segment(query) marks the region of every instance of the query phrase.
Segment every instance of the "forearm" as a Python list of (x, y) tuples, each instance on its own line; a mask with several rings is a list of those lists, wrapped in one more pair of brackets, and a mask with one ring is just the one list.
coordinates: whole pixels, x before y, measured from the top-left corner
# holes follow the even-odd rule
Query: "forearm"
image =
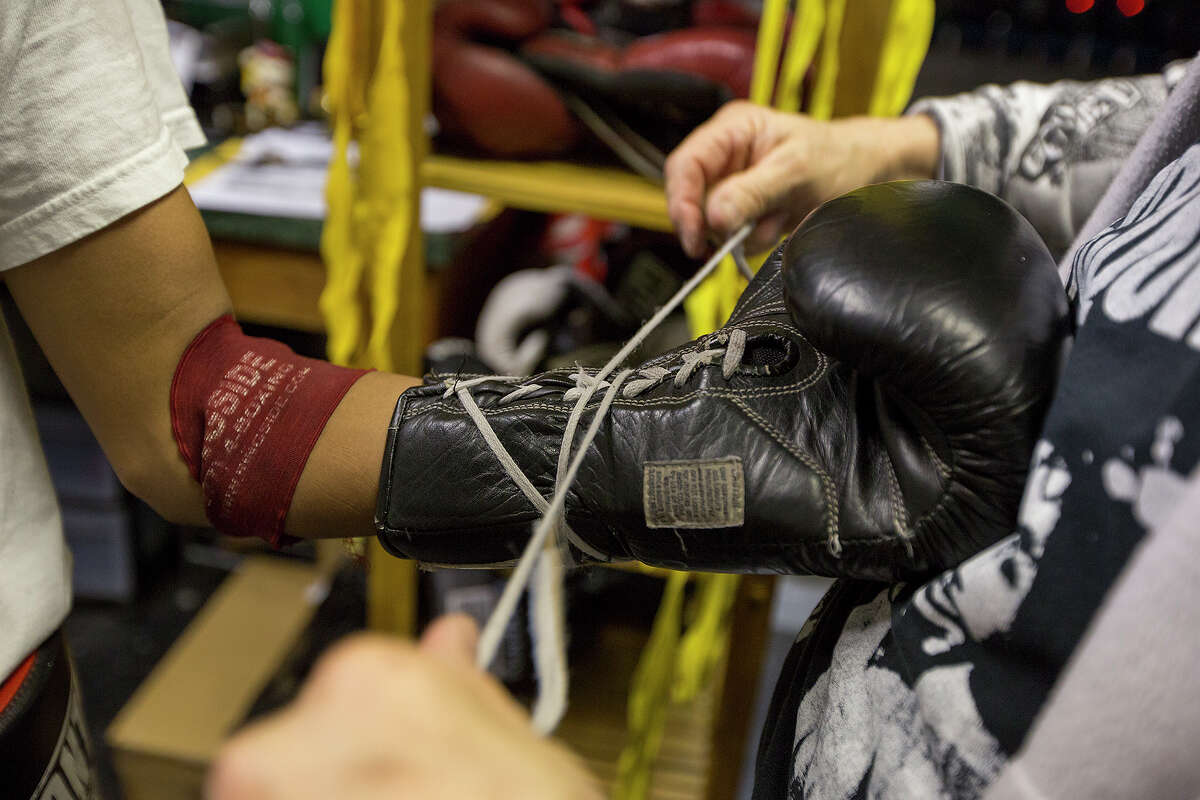
[[(182, 356), (198, 333), (231, 308), (202, 222), (185, 190), (181, 188), (89, 237), (7, 274), (7, 281), (24, 317), (101, 444), (124, 484), (168, 519), (185, 524), (206, 523), (203, 493), (177, 446), (171, 407), (172, 382)], [(414, 380), (394, 375), (371, 373), (358, 380), (333, 411), (301, 472), (286, 519), (287, 534), (306, 536), (369, 535), (386, 431), (397, 397)], [(214, 388), (222, 375), (211, 376)]]
[[(213, 319), (230, 311), (231, 303), (217, 273), (207, 235), (185, 191), (180, 189), (86, 238), (6, 273), (6, 280), (20, 310), (62, 382), (87, 421), (124, 484), (171, 520), (199, 525), (204, 522), (200, 489), (175, 449), (167, 400), (175, 364), (191, 339)], [(159, 264), (169, 258), (169, 278), (163, 275)]]
[(879, 119), (880, 127), (878, 132), (880, 172), (878, 181), (910, 179), (930, 179), (936, 176), (941, 158), (941, 146), (939, 129), (933, 118), (925, 114), (914, 114), (892, 119)]
[(361, 377), (347, 393), (329, 420), (309, 458), (296, 489), (286, 520), (286, 533), (303, 538), (368, 535), (373, 532), (373, 519), (387, 430), (397, 399), (405, 389), (419, 383), (415, 378), (393, 374), (374, 372)]

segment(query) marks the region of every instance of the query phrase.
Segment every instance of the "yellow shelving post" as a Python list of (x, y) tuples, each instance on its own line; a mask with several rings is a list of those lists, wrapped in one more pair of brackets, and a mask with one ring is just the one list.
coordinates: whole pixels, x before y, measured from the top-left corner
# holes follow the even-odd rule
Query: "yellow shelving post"
[[(424, 121), (430, 106), (430, 80), (431, 4), (423, 1), (400, 3), (403, 8), (402, 35), (403, 80), (408, 98), (407, 144), (408, 173), (410, 177), (409, 200), (406, 207), (408, 235), (398, 274), (407, 277), (418, 275), (423, 278), (425, 269), (423, 243), (419, 216), (420, 166), (428, 152), (428, 138), (424, 129)], [(376, 538), (369, 540), (368, 623), (372, 629), (408, 636), (415, 634), (417, 614), (417, 570), (415, 562), (395, 558), (384, 551)], [(396, 286), (396, 317), (391, 327), (390, 346), (395, 370), (409, 374), (420, 374), (422, 352), (428, 337), (428, 297), (421, 279), (416, 286), (402, 282)]]
[[(328, 275), (320, 303), (329, 339), (329, 357), (335, 362), (419, 374), (427, 334), (428, 302), (419, 215), (419, 169), (428, 149), (423, 123), (429, 108), (429, 55), (432, 6), (427, 2), (397, 2), (393, 0), (339, 0), (335, 7), (333, 33), (325, 56), (325, 82), (333, 129), (334, 150), (327, 186), (328, 213), (320, 244)], [(368, 584), (368, 622), (372, 629), (411, 636), (416, 620), (416, 565), (387, 556), (373, 536), (365, 544), (371, 569)], [(357, 142), (357, 164), (350, 159), (350, 143)]]

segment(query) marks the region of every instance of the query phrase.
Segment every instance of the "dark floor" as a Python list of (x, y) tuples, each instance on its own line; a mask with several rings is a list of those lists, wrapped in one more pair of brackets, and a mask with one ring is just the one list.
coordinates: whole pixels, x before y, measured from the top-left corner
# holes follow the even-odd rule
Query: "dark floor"
[[(177, 564), (142, 577), (140, 590), (134, 602), (123, 604), (77, 601), (64, 627), (78, 671), (88, 723), (92, 735), (101, 800), (119, 800), (123, 797), (104, 738), (105, 729), (236, 564), (238, 556), (206, 547), (185, 547)], [(315, 660), (331, 642), (365, 625), (365, 578), (362, 569), (350, 565), (335, 577), (328, 595), (284, 665), (263, 690), (249, 712), (248, 720), (288, 703)]]
[(118, 800), (122, 798), (103, 733), (125, 703), (228, 573), (225, 569), (185, 561), (155, 576), (151, 585), (144, 588), (139, 598), (128, 605), (78, 601), (65, 623), (66, 635), (74, 657), (83, 693), (84, 706), (95, 750), (98, 781), (102, 800)]
[[(238, 557), (216, 547), (187, 545), (177, 563), (143, 578), (137, 599), (125, 605), (79, 601), (64, 625), (82, 685), (85, 711), (93, 739), (102, 800), (120, 800), (122, 796), (103, 734), (123, 706), (235, 565)], [(252, 705), (247, 720), (272, 711), (292, 699), (315, 661), (332, 642), (366, 626), (366, 576), (358, 565), (348, 565), (335, 576), (327, 596), (283, 664)], [(599, 625), (618, 620), (648, 629), (661, 591), (661, 581), (644, 576), (604, 569), (572, 571), (567, 587), (573, 659), (586, 659)], [(485, 616), (491, 609), (447, 609), (444, 601), (451, 594), (430, 579), (438, 573), (423, 573), (427, 611), (463, 610)], [(531, 695), (533, 686), (528, 663), (516, 664), (506, 683), (519, 697)], [(505, 639), (525, 639), (521, 626), (516, 624)]]

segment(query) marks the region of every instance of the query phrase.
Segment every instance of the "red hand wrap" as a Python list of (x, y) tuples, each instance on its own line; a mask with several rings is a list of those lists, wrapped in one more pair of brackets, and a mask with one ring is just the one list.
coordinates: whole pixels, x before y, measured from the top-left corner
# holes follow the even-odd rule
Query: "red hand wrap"
[(171, 389), (171, 417), (176, 443), (193, 476), (202, 486), (207, 518), (220, 532), (235, 536), (259, 536), (277, 547), (285, 541), (284, 521), (306, 460), (330, 416), (352, 384), (367, 371), (349, 369), (295, 355), (288, 347), (273, 340), (246, 336), (231, 315), (217, 318), (192, 341), (177, 367)]

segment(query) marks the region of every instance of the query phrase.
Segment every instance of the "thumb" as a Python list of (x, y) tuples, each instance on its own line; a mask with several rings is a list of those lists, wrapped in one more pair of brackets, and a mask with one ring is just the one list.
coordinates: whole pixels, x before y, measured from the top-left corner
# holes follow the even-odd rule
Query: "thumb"
[(475, 651), (479, 635), (478, 627), (474, 619), (464, 613), (443, 615), (430, 624), (420, 639), (419, 650), (449, 662), (474, 667), (475, 659)]
[(776, 210), (796, 182), (797, 176), (790, 174), (781, 161), (769, 156), (754, 165), (721, 181), (709, 194), (706, 202), (705, 215), (710, 227), (720, 232), (731, 233), (747, 223)]

